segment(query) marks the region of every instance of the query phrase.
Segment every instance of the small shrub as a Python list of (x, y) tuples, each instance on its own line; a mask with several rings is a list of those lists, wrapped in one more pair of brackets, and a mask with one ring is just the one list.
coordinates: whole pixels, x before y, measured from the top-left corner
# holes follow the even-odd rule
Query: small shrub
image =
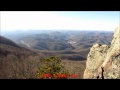
[(44, 61), (44, 65), (43, 66), (38, 68), (37, 75), (37, 77), (43, 79), (48, 78), (53, 79), (66, 78), (66, 79), (69, 78), (65, 75), (69, 74), (68, 69), (67, 71), (61, 63), (61, 61), (60, 57), (52, 56), (49, 57), (45, 58)]

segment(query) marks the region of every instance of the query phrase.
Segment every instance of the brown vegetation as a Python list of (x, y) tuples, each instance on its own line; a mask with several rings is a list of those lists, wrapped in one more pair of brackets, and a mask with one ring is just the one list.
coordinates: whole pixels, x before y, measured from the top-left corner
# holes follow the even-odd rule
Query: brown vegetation
[[(9, 40), (5, 38), (3, 39), (1, 40), (3, 40), (0, 44), (0, 79), (37, 79), (36, 72), (37, 74), (38, 68), (38, 67), (42, 67), (44, 64), (44, 58), (48, 57), (49, 56), (54, 55), (47, 52), (38, 54), (28, 49), (18, 46), (15, 46), (18, 44), (16, 44), (10, 40)], [(77, 74), (81, 76), (77, 77), (79, 78), (77, 79), (82, 78), (83, 74), (82, 76), (85, 66), (85, 62), (79, 61), (69, 61), (67, 58), (66, 60), (64, 59), (60, 56), (61, 60), (61, 64), (71, 73), (69, 74)], [(68, 53), (69, 58), (71, 54), (75, 54), (74, 52), (68, 51), (64, 51), (64, 53)], [(7, 42), (8, 40), (9, 42), (9, 43)], [(4, 41), (5, 39), (5, 43)]]
[(66, 60), (62, 60), (62, 62), (60, 63), (64, 64), (62, 65), (66, 67), (64, 68), (67, 68), (70, 74), (77, 74), (79, 77), (76, 79), (82, 79), (83, 77), (84, 72), (86, 65), (86, 61), (76, 61)]

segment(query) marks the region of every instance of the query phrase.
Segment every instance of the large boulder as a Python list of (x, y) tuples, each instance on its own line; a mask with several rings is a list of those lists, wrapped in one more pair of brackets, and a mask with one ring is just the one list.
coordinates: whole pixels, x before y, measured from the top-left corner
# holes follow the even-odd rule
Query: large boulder
[(94, 44), (90, 50), (90, 51), (87, 57), (86, 68), (84, 72), (83, 79), (98, 79), (96, 78), (101, 79), (120, 79), (120, 28), (118, 27), (117, 27), (114, 32), (114, 35), (112, 40), (111, 45), (104, 45), (98, 44)]

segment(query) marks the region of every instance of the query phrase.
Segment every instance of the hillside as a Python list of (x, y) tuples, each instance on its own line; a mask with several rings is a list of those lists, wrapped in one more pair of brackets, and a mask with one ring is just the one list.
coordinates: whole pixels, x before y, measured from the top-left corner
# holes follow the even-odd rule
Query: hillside
[(21, 56), (21, 54), (25, 56), (26, 55), (35, 54), (35, 52), (31, 51), (30, 50), (23, 47), (21, 47), (9, 39), (6, 38), (2, 36), (0, 36), (0, 56), (6, 56), (10, 54), (17, 55), (17, 56)]
[[(0, 79), (37, 79), (36, 73), (38, 69), (38, 67), (42, 67), (40, 66), (44, 65), (44, 61), (43, 61), (45, 57), (50, 56), (50, 54), (46, 55), (48, 54), (38, 54), (26, 48), (20, 46), (16, 44), (12, 41), (11, 40), (6, 38), (2, 36), (1, 35), (0, 42), (1, 40), (0, 45)], [(67, 69), (68, 69), (71, 74), (75, 73), (80, 75), (79, 76), (78, 78), (82, 78), (84, 69), (85, 69), (85, 61), (72, 61), (67, 59), (63, 59), (62, 57), (62, 63), (65, 67)], [(63, 53), (67, 53), (69, 52), (65, 52)], [(75, 53), (71, 52), (69, 53), (73, 53), (73, 54)], [(73, 57), (70, 56), (72, 59)], [(78, 58), (76, 57), (74, 57), (74, 58)], [(79, 71), (81, 72), (78, 72)]]
[(16, 44), (12, 41), (11, 40), (6, 38), (2, 36), (0, 36), (0, 79), (13, 79), (17, 78), (17, 79), (21, 78), (25, 79), (23, 78), (30, 78), (31, 76), (33, 77), (35, 73), (34, 69), (33, 71), (32, 69), (36, 68), (38, 65), (38, 64), (40, 65), (42, 57), (42, 56), (37, 55), (36, 53), (30, 50), (23, 47), (20, 47), (20, 46)]
[[(89, 52), (91, 46), (96, 43), (106, 44), (109, 45), (112, 38), (113, 32), (111, 31), (77, 31), (73, 30), (69, 31), (70, 30), (66, 31), (62, 30), (58, 31), (52, 30), (34, 30), (32, 31), (31, 29), (31, 32), (27, 31), (21, 31), (17, 32), (17, 31), (12, 32), (12, 31), (7, 34), (6, 33), (4, 34), (3, 35), (17, 43), (17, 44), (21, 46), (32, 50), (40, 54), (46, 53), (48, 55), (57, 55), (62, 56), (63, 59), (73, 60), (86, 60), (88, 52)], [(73, 57), (77, 56), (76, 57), (76, 58)]]
[(3, 44), (15, 47), (19, 48), (19, 46), (17, 44), (10, 40), (2, 36), (0, 36), (0, 44)]

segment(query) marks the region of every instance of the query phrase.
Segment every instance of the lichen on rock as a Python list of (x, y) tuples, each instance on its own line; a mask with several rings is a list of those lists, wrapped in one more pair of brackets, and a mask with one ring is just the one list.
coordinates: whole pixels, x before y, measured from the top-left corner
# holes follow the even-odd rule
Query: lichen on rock
[(90, 51), (87, 57), (86, 68), (84, 72), (83, 79), (98, 79), (96, 78), (101, 79), (117, 79), (119, 78), (120, 80), (120, 28), (118, 27), (117, 27), (114, 32), (114, 34), (113, 38), (111, 42), (111, 45), (107, 45), (95, 44), (91, 47)]

